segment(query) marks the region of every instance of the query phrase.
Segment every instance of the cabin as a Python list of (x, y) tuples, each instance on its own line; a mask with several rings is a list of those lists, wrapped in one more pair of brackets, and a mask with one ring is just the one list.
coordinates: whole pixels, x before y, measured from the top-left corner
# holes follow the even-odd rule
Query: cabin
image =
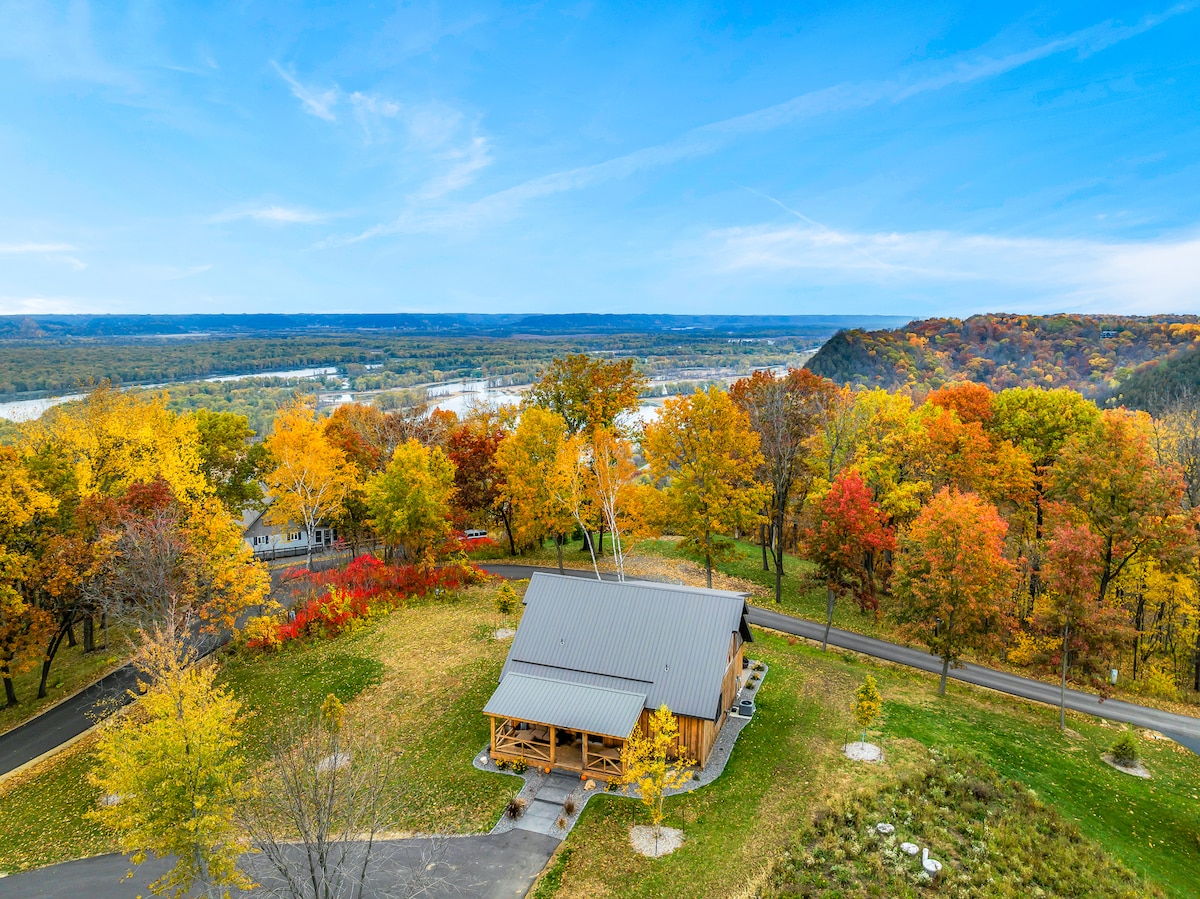
[[(270, 504), (269, 498), (263, 509), (248, 509), (243, 514), (242, 522), (243, 538), (259, 559), (274, 559), (308, 554), (310, 540), (302, 525), (289, 524), (282, 527), (269, 524), (263, 519)], [(317, 552), (332, 546), (337, 538), (334, 529), (327, 526), (315, 528), (312, 544), (313, 551)]]
[(483, 711), (490, 720), (490, 758), (566, 770), (605, 780), (622, 776), (621, 748), (637, 726), (647, 733), (649, 715), (665, 703), (679, 722), (679, 744), (703, 767), (734, 704), (743, 674), (743, 646), (751, 639), (745, 594), (646, 582), (610, 582), (535, 572), (524, 598), (525, 610), (496, 688)]

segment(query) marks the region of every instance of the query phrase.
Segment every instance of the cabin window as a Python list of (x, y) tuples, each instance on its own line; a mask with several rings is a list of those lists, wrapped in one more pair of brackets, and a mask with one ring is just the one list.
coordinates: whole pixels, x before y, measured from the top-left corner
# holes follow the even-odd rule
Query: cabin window
[(253, 536), (253, 545), (256, 546), (265, 545), (269, 542), (269, 537), (265, 535), (258, 536)]
[(301, 538), (301, 532), (297, 531), (289, 532), (285, 535), (286, 541), (291, 542), (299, 541)]

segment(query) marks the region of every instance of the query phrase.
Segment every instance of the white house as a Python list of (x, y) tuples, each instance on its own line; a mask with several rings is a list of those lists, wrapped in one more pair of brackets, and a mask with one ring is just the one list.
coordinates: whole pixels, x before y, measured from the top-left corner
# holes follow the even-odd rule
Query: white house
[[(283, 527), (266, 523), (264, 519), (265, 513), (271, 502), (268, 498), (263, 509), (247, 509), (242, 518), (243, 538), (257, 556), (271, 559), (307, 554), (310, 546), (304, 526), (290, 523)], [(323, 525), (315, 529), (311, 549), (318, 551), (332, 546), (336, 538), (334, 528)]]

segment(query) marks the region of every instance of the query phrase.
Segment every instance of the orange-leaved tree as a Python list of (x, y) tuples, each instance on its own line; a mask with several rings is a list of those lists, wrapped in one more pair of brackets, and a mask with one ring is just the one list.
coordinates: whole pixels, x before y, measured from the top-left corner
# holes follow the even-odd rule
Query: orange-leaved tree
[(875, 570), (880, 554), (895, 549), (893, 530), (885, 524), (883, 514), (855, 469), (850, 469), (837, 476), (815, 512), (815, 521), (803, 528), (802, 537), (806, 558), (815, 563), (825, 580), (827, 589), (827, 619), (822, 649), (826, 648), (837, 595), (848, 593), (856, 598), (862, 611), (877, 609)]
[(644, 448), (655, 478), (665, 485), (663, 510), (668, 528), (685, 536), (684, 545), (697, 552), (704, 560), (707, 584), (711, 589), (713, 560), (726, 557), (732, 548), (725, 535), (734, 530), (751, 530), (759, 524), (770, 490), (756, 480), (756, 473), (763, 463), (758, 434), (751, 428), (745, 413), (736, 407), (727, 392), (712, 386), (706, 391), (667, 400), (658, 420), (646, 427)]
[(342, 449), (331, 443), (310, 405), (301, 399), (280, 410), (275, 419), (272, 433), (265, 442), (273, 464), (264, 478), (272, 504), (265, 516), (266, 522), (279, 526), (299, 523), (305, 530), (308, 546), (306, 565), (311, 568), (316, 527), (338, 515), (342, 501), (354, 483), (354, 470)]
[(1168, 563), (1173, 560), (1181, 562), (1193, 551), (1196, 540), (1190, 517), (1182, 512), (1183, 483), (1178, 469), (1158, 463), (1149, 440), (1149, 423), (1145, 414), (1112, 409), (1101, 414), (1095, 427), (1078, 432), (1065, 442), (1050, 473), (1051, 495), (1060, 502), (1056, 511), (1067, 519), (1084, 523), (1101, 540), (1099, 577), (1096, 584), (1096, 602), (1103, 604), (1113, 583), (1134, 559), (1143, 554)]
[(1001, 647), (1011, 626), (1011, 596), (1014, 586), (1014, 567), (1004, 554), (1004, 538), (1007, 527), (994, 507), (976, 495), (944, 488), (928, 503), (901, 538), (894, 579), (894, 615), (907, 634), (923, 643), (943, 661), (938, 694), (944, 694), (949, 669), (968, 648), (987, 649)]

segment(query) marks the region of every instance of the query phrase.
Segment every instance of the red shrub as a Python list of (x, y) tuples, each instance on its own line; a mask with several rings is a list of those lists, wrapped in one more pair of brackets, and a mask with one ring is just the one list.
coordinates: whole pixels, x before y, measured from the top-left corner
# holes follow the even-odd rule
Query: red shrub
[[(453, 562), (436, 568), (412, 565), (387, 565), (371, 554), (355, 558), (346, 568), (314, 572), (291, 568), (282, 578), (292, 585), (295, 611), (290, 620), (278, 625), (276, 635), (280, 642), (311, 636), (331, 637), (345, 630), (356, 620), (368, 615), (372, 607), (388, 608), (400, 604), (410, 596), (422, 596), (434, 591), (451, 590), (482, 582), (489, 575), (464, 561)], [(263, 648), (266, 641), (259, 640), (248, 643), (251, 648)]]

